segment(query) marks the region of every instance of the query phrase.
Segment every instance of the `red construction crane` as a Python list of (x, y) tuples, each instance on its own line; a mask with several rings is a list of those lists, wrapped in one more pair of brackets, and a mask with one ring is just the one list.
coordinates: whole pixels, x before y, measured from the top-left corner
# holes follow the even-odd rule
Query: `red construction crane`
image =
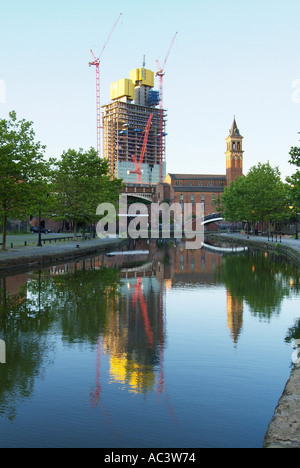
[(143, 162), (147, 143), (150, 129), (152, 120), (154, 114), (150, 114), (146, 127), (143, 144), (141, 153), (139, 161), (137, 161), (136, 157), (133, 153), (132, 155), (132, 159), (135, 165), (135, 170), (133, 171), (129, 171), (129, 173), (136, 174), (137, 174), (137, 183), (141, 183), (142, 181), (142, 173), (141, 169)]
[(160, 61), (156, 60), (158, 70), (155, 75), (159, 77), (159, 95), (160, 115), (160, 119), (159, 142), (159, 152), (160, 174), (160, 182), (163, 183), (163, 83), (164, 69), (169, 55), (173, 46), (176, 37), (178, 33), (176, 32), (172, 40), (170, 47), (163, 63), (163, 66), (161, 67), (159, 62)]
[(101, 156), (101, 115), (100, 92), (100, 60), (103, 53), (117, 24), (122, 14), (121, 12), (118, 18), (117, 18), (105, 43), (104, 44), (100, 54), (98, 58), (97, 58), (92, 50), (90, 50), (94, 60), (91, 62), (89, 62), (89, 66), (96, 66), (96, 108), (97, 130), (97, 151), (100, 158)]

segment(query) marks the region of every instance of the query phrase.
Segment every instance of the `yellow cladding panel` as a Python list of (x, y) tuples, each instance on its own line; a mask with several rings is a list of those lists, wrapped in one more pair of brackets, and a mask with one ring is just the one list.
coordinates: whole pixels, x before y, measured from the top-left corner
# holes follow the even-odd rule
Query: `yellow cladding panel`
[(133, 101), (134, 97), (134, 85), (132, 81), (128, 79), (122, 79), (115, 82), (110, 85), (110, 99), (113, 100), (126, 96)]
[(134, 84), (138, 81), (139, 81), (139, 69), (135, 69), (131, 71), (129, 77), (130, 75), (130, 78)]
[(130, 72), (130, 78), (136, 85), (136, 82), (141, 82), (141, 84), (151, 87), (154, 87), (154, 72), (150, 70), (143, 68), (138, 68), (140, 69), (135, 69)]

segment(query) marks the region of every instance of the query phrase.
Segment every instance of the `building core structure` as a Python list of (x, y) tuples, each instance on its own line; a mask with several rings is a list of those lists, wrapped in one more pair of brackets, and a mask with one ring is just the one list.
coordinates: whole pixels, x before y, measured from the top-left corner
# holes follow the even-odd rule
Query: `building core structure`
[(164, 181), (166, 174), (165, 146), (166, 135), (165, 131), (166, 125), (166, 111), (158, 108), (160, 100), (159, 91), (154, 90), (154, 72), (145, 68), (138, 68), (130, 72), (130, 77), (112, 83), (110, 87), (110, 104), (103, 106), (104, 152), (104, 158), (108, 159), (111, 175), (123, 179), (123, 183), (158, 184), (162, 176)]

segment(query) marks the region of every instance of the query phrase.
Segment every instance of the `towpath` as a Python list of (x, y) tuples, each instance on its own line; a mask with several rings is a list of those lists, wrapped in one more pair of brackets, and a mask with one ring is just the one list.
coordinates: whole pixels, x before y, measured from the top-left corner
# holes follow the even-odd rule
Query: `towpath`
[(50, 237), (43, 238), (47, 241), (44, 245), (44, 240), (42, 240), (42, 246), (38, 247), (36, 243), (24, 246), (26, 241), (23, 240), (25, 239), (19, 240), (19, 245), (4, 251), (0, 251), (0, 272), (30, 266), (39, 265), (58, 260), (63, 260), (96, 253), (98, 252), (110, 250), (116, 247), (120, 247), (122, 240), (109, 238), (103, 239), (98, 238), (87, 240), (83, 240), (79, 239), (75, 240), (66, 240), (60, 241), (58, 240), (59, 236), (51, 237), (51, 244), (49, 241)]

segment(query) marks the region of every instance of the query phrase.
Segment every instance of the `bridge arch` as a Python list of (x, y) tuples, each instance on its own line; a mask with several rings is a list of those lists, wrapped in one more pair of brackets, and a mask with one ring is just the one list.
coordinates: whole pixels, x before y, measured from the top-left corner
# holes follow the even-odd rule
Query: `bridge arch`
[(208, 215), (204, 216), (204, 218), (201, 224), (204, 225), (220, 221), (224, 221), (224, 219), (221, 214), (222, 213), (215, 213)]
[(142, 193), (137, 192), (131, 193), (126, 193), (125, 191), (124, 195), (127, 195), (128, 198), (136, 198), (138, 203), (140, 199), (152, 202), (153, 196), (151, 193), (147, 193), (141, 192)]

